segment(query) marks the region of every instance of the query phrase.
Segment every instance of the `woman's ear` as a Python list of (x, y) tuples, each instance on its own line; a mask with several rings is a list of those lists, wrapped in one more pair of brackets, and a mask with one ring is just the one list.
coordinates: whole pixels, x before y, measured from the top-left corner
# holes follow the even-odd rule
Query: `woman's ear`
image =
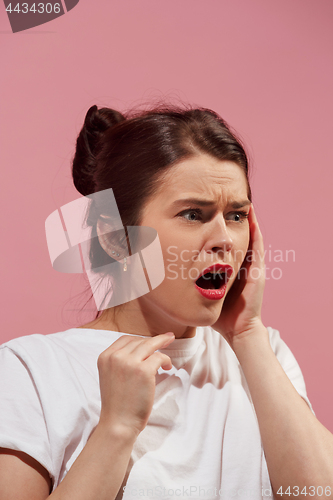
[(111, 232), (111, 227), (103, 216), (99, 216), (96, 227), (97, 237), (98, 235), (99, 242), (104, 251), (110, 256), (111, 256), (112, 251), (109, 239), (109, 237), (108, 237)]
[[(107, 254), (111, 257), (116, 260), (120, 260), (129, 255), (126, 242), (127, 238), (126, 236), (125, 229), (115, 231), (114, 228), (106, 216), (101, 215), (97, 221), (96, 230), (100, 245)], [(124, 248), (123, 243), (126, 243)]]

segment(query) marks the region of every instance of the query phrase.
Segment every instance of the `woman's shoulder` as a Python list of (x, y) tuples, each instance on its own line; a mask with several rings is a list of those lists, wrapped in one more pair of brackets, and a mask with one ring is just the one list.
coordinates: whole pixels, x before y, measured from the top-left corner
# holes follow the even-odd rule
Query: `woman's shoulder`
[(9, 360), (16, 358), (31, 372), (37, 371), (46, 371), (50, 373), (53, 369), (58, 371), (59, 367), (65, 368), (66, 367), (78, 369), (81, 366), (90, 367), (94, 372), (97, 368), (97, 359), (100, 354), (119, 337), (119, 333), (107, 331), (76, 328), (71, 328), (64, 331), (48, 334), (41, 334), (37, 333), (23, 336), (12, 339), (4, 343), (0, 347), (0, 360), (6, 359), (7, 371), (10, 366), (15, 364), (14, 359), (12, 362)]
[(20, 336), (7, 341), (0, 345), (0, 349), (7, 347), (13, 351), (33, 348), (36, 349), (44, 349), (53, 348), (51, 349), (61, 348), (65, 349), (71, 346), (79, 347), (90, 346), (103, 347), (109, 345), (119, 337), (119, 333), (110, 331), (89, 329), (87, 328), (71, 328), (66, 330), (54, 333), (44, 334), (38, 333)]
[[(115, 339), (116, 333), (81, 329), (74, 328), (65, 331), (49, 334), (33, 334), (20, 337), (10, 340), (0, 346), (0, 380), (7, 380), (3, 390), (8, 392), (10, 387), (11, 394), (21, 394), (22, 390), (29, 395), (29, 401), (33, 400), (36, 393), (43, 406), (47, 408), (54, 405), (61, 400), (63, 406), (70, 410), (67, 403), (73, 404), (76, 409), (88, 404), (86, 400), (98, 400), (98, 374), (97, 361), (99, 354), (109, 346)], [(0, 399), (4, 396), (0, 390)]]

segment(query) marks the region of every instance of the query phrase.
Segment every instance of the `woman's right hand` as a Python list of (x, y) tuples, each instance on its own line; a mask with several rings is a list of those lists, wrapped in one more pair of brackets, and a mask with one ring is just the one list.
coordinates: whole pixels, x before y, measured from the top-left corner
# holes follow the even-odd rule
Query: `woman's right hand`
[(110, 428), (127, 432), (136, 439), (138, 435), (146, 426), (153, 406), (155, 391), (155, 375), (160, 367), (167, 371), (172, 368), (170, 357), (160, 352), (154, 352), (158, 349), (162, 349), (171, 343), (175, 337), (173, 333), (169, 332), (152, 337), (145, 338), (128, 335), (123, 335), (108, 348), (100, 354), (97, 362), (99, 373), (101, 397), (101, 412), (99, 425), (106, 426)]

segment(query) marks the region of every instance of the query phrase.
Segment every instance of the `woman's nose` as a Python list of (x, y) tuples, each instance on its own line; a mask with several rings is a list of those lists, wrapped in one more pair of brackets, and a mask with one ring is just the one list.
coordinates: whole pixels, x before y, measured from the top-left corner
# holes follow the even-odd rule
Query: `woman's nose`
[(221, 213), (220, 216), (215, 220), (210, 229), (210, 234), (205, 246), (206, 251), (213, 252), (230, 252), (233, 246), (233, 241), (225, 220)]

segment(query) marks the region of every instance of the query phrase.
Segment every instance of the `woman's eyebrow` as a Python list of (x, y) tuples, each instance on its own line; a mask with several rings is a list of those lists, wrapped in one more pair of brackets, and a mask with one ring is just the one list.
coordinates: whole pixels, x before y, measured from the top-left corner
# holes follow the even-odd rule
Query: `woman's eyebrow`
[[(217, 203), (213, 200), (208, 200), (192, 198), (187, 198), (185, 199), (179, 199), (172, 203), (172, 207), (180, 205), (189, 204), (193, 204), (204, 207), (209, 206), (213, 206)], [(245, 199), (247, 200), (237, 201), (231, 201), (227, 204), (235, 209), (242, 208), (251, 204), (251, 200)]]

